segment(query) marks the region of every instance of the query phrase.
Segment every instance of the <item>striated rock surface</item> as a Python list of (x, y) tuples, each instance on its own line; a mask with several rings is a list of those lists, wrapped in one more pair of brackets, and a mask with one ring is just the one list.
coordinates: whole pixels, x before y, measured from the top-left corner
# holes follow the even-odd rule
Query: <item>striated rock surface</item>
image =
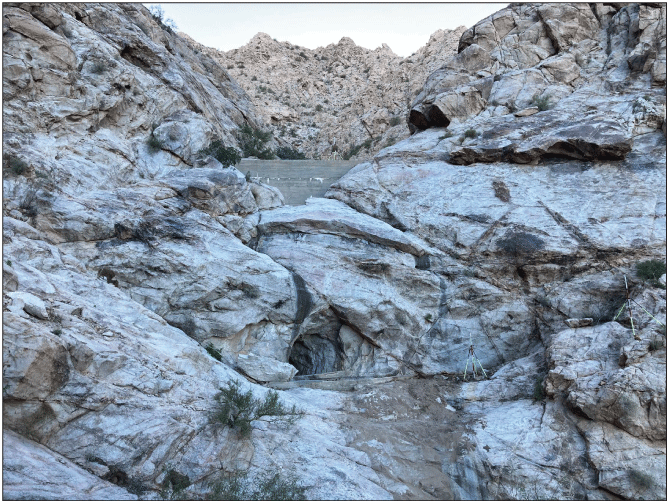
[[(3, 6), (3, 373), (4, 497), (8, 499), (106, 499), (211, 498), (217, 481), (246, 472), (251, 480), (274, 474), (296, 480), (310, 499), (400, 499), (665, 498), (665, 293), (664, 289), (665, 233), (665, 6), (650, 4), (549, 4), (508, 6), (461, 34), (457, 53), (440, 64), (441, 51), (426, 49), (415, 56), (431, 75), (406, 116), (414, 133), (352, 169), (322, 197), (301, 206), (284, 206), (281, 194), (198, 152), (215, 137), (234, 147), (234, 131), (243, 124), (260, 125), (262, 114), (214, 57), (164, 27), (139, 4), (7, 4)], [(279, 403), (302, 412), (291, 422), (270, 414), (252, 420), (247, 436), (238, 431), (241, 401), (230, 407), (226, 420), (216, 420), (220, 390), (236, 379), (239, 390), (262, 400), (277, 388)], [(388, 48), (368, 53), (345, 39), (324, 51), (342, 58), (335, 66), (339, 81), (348, 80), (344, 61), (393, 60)], [(637, 275), (636, 264), (657, 260), (655, 280)], [(258, 36), (253, 43), (283, 51), (286, 45)], [(304, 50), (307, 68), (326, 64)], [(389, 108), (355, 108), (357, 118)], [(445, 32), (434, 35), (431, 46), (449, 43)], [(377, 77), (393, 85), (388, 71)], [(314, 106), (318, 94), (305, 88)]]
[(406, 59), (398, 56), (385, 44), (373, 50), (358, 46), (348, 37), (344, 37), (337, 43), (313, 50), (273, 39), (265, 33), (258, 33), (244, 46), (225, 53), (192, 42), (201, 51), (220, 63), (250, 96), (260, 116), (269, 124), (278, 143), (301, 151), (311, 158), (331, 158), (334, 141), (337, 149), (337, 157), (348, 156), (354, 159), (367, 158), (386, 146), (407, 137), (404, 115), (412, 99), (419, 91), (428, 75), (440, 66), (445, 59), (456, 52), (458, 41), (465, 28), (461, 27), (452, 30), (437, 30), (424, 46)]

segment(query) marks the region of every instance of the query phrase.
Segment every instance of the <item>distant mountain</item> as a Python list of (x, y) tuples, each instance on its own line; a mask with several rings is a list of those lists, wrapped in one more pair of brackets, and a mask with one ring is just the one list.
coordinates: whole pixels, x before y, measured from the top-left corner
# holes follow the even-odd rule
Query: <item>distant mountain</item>
[(183, 33), (197, 48), (219, 62), (249, 95), (256, 106), (258, 114), (263, 117), (272, 130), (278, 143), (303, 151), (310, 158), (328, 158), (335, 140), (339, 156), (348, 156), (354, 159), (369, 157), (384, 147), (409, 135), (406, 118), (412, 100), (419, 92), (428, 76), (457, 51), (459, 39), (466, 28), (460, 27), (454, 30), (437, 30), (425, 45), (408, 58), (399, 57), (385, 44), (374, 50), (359, 47), (349, 37), (344, 37), (337, 43), (313, 50), (286, 42), (278, 42), (265, 33), (258, 33), (245, 46), (226, 52), (204, 47)]

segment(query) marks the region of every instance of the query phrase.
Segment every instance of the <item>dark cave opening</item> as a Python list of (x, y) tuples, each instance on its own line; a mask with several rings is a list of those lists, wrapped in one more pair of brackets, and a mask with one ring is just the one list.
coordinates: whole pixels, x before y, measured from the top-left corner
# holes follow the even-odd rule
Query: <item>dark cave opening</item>
[(343, 349), (339, 343), (315, 334), (313, 335), (305, 335), (296, 340), (293, 345), (289, 358), (289, 363), (293, 365), (298, 371), (297, 375), (309, 375), (340, 371), (343, 367)]

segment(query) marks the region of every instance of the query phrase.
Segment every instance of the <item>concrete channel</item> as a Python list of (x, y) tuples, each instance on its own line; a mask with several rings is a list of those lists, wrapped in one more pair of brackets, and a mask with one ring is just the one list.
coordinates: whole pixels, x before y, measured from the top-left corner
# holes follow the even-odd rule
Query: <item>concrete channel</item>
[(289, 160), (267, 160), (243, 159), (235, 167), (244, 173), (250, 172), (250, 177), (254, 179), (279, 189), (284, 196), (286, 205), (302, 205), (310, 197), (323, 197), (330, 186), (344, 175), (353, 167), (361, 162), (355, 161)]

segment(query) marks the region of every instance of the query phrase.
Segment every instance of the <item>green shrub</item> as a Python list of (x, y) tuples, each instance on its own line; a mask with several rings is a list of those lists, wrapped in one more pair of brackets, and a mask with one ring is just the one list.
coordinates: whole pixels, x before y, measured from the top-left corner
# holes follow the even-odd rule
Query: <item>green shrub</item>
[(548, 109), (549, 109), (549, 101), (551, 98), (551, 96), (547, 95), (541, 97), (537, 94), (535, 94), (532, 99), (532, 104), (537, 107), (539, 111), (544, 111)]
[(48, 200), (45, 200), (44, 191), (38, 192), (38, 190), (31, 188), (26, 193), (19, 205), (19, 210), (26, 216), (32, 218), (36, 217), (39, 213), (41, 208), (46, 205), (48, 205)]
[(153, 133), (152, 132), (147, 141), (148, 150), (151, 155), (163, 149), (165, 145), (163, 141), (157, 137)]
[(261, 159), (271, 159), (275, 156), (272, 150), (266, 147), (266, 143), (271, 140), (271, 133), (262, 131), (258, 129), (253, 129), (249, 124), (245, 124), (240, 128), (238, 138), (244, 157), (254, 156)]
[(171, 33), (178, 28), (175, 23), (171, 18), (165, 17), (163, 9), (159, 6), (152, 6), (148, 8), (152, 17), (161, 28)]
[(361, 146), (365, 149), (367, 150), (371, 147), (372, 143), (372, 140), (370, 139), (368, 139), (364, 141)]
[(256, 81), (258, 80), (257, 76), (253, 76), (251, 79), (251, 81)]
[(464, 137), (467, 138), (471, 138), (473, 139), (477, 137), (478, 136), (478, 132), (475, 130), (473, 129), (469, 129), (464, 132)]
[(390, 126), (395, 126), (399, 125), (402, 121), (401, 117), (397, 116), (390, 118)]
[(636, 264), (636, 272), (638, 277), (643, 280), (651, 281), (656, 282), (666, 271), (666, 267), (665, 262), (658, 260), (648, 260)]
[(352, 145), (348, 151), (343, 156), (343, 160), (348, 160), (353, 156), (357, 155), (361, 149), (363, 145), (359, 144), (361, 145)]
[(299, 485), (301, 481), (297, 476), (289, 473), (287, 478), (283, 478), (280, 473), (267, 473), (258, 477), (252, 483), (248, 478), (247, 473), (238, 473), (214, 482), (211, 486), (211, 491), (206, 499), (221, 500), (304, 500), (306, 488)]
[(323, 109), (322, 105), (320, 104), (318, 104), (315, 109), (318, 112), (322, 111)]
[(93, 64), (91, 68), (91, 72), (96, 74), (100, 74), (106, 71), (108, 68), (107, 64), (103, 62), (99, 61), (98, 61)]
[(276, 150), (276, 154), (280, 159), (295, 160), (300, 160), (306, 158), (305, 154), (295, 149), (288, 147), (280, 147)]
[(384, 145), (384, 147), (388, 147), (393, 145), (396, 143), (396, 139), (394, 136), (390, 136), (386, 141)]
[(439, 140), (441, 140), (449, 138), (453, 136), (453, 133), (449, 130), (445, 132), (445, 134), (439, 137)]
[(209, 344), (205, 346), (206, 351), (215, 359), (218, 361), (222, 361), (222, 356), (219, 350), (214, 347), (212, 343), (209, 343)]
[(231, 147), (226, 147), (220, 140), (216, 139), (209, 144), (210, 145), (199, 152), (199, 155), (204, 156), (209, 155), (215, 158), (225, 167), (238, 164), (241, 160), (241, 156), (235, 148)]
[(636, 469), (632, 469), (628, 471), (628, 475), (632, 482), (641, 489), (645, 490), (649, 488), (653, 485), (653, 481), (652, 477), (648, 474), (640, 470)]
[(252, 390), (241, 392), (239, 380), (234, 380), (227, 383), (227, 388), (221, 388), (220, 393), (215, 396), (217, 405), (212, 417), (212, 422), (235, 428), (242, 437), (248, 437), (252, 431), (251, 422), (265, 416), (271, 415), (285, 418), (290, 425), (304, 413), (298, 410), (293, 405), (291, 409), (284, 406), (279, 400), (278, 392), (270, 390), (263, 401), (253, 397)]
[(649, 341), (648, 351), (651, 352), (658, 351), (664, 346), (665, 342), (664, 338), (661, 336), (654, 336), (650, 342)]
[(12, 173), (17, 175), (21, 175), (25, 173), (28, 168), (28, 164), (23, 160), (15, 156), (9, 155), (11, 156), (5, 156), (6, 162), (7, 162)]

